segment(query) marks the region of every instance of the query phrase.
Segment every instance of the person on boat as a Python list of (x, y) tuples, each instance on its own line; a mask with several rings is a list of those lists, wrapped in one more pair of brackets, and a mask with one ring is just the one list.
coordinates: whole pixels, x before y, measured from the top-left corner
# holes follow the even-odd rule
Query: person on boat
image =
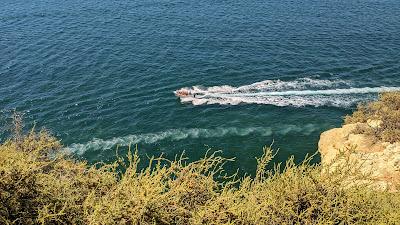
[(182, 97), (186, 97), (190, 95), (191, 94), (190, 91), (186, 90), (178, 90), (177, 92), (177, 96)]
[(196, 93), (192, 93), (190, 90), (186, 90), (182, 89), (184, 90), (178, 90), (176, 93), (177, 96), (179, 97), (183, 97), (194, 96), (192, 97), (196, 98)]

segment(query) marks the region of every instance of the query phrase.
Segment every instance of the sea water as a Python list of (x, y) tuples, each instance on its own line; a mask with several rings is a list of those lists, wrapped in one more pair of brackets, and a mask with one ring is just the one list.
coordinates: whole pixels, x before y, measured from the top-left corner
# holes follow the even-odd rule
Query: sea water
[[(200, 159), (208, 151), (222, 150), (224, 156), (237, 158), (229, 166), (251, 174), (255, 168), (255, 157), (262, 155), (262, 147), (271, 145), (280, 149), (276, 160), (281, 161), (294, 154), (298, 159), (315, 152), (321, 132), (341, 125), (343, 116), (351, 112), (357, 103), (376, 99), (378, 92), (399, 90), (400, 84), (400, 2), (396, 0), (371, 0), (293, 1), (271, 0), (224, 1), (160, 0), (71, 0), (67, 1), (45, 0), (3, 0), (0, 7), (0, 105), (3, 128), (7, 122), (7, 116), (14, 109), (24, 113), (26, 126), (45, 127), (61, 140), (67, 151), (90, 162), (114, 160), (117, 146), (123, 153), (129, 145), (137, 145), (141, 156), (162, 154), (170, 159), (183, 152), (192, 160)], [(196, 92), (197, 96), (176, 97), (173, 92), (182, 88)], [(2, 129), (1, 140), (6, 139), (6, 129)]]

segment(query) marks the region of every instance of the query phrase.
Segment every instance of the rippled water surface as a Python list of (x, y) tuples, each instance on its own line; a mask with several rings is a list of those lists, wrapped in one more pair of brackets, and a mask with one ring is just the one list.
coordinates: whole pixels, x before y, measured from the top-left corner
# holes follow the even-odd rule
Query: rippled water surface
[[(140, 154), (152, 155), (164, 152), (168, 158), (185, 151), (190, 158), (196, 159), (205, 154), (208, 148), (224, 150), (224, 155), (237, 158), (235, 166), (247, 172), (254, 170), (255, 157), (260, 155), (262, 146), (271, 144), (280, 149), (279, 160), (293, 154), (299, 157), (315, 152), (319, 135), (322, 131), (340, 125), (343, 116), (350, 111), (357, 102), (374, 99), (379, 91), (400, 88), (400, 2), (396, 0), (270, 1), (194, 1), (156, 0), (152, 1), (118, 0), (57, 1), (53, 0), (3, 0), (0, 9), (0, 105), (3, 117), (14, 108), (25, 113), (28, 126), (36, 120), (37, 126), (45, 126), (61, 139), (67, 150), (92, 162), (112, 159), (117, 145), (138, 144)], [(182, 88), (199, 94), (178, 99), (173, 92)]]

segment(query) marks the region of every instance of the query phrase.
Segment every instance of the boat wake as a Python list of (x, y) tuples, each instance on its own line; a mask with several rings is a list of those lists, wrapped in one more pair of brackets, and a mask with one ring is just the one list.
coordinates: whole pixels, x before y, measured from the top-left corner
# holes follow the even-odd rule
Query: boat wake
[(226, 85), (210, 87), (194, 86), (189, 88), (185, 88), (175, 91), (175, 94), (182, 92), (190, 94), (184, 96), (178, 95), (183, 103), (190, 103), (194, 105), (214, 104), (227, 105), (237, 105), (242, 103), (253, 104), (263, 104), (279, 106), (293, 106), (297, 107), (308, 106), (324, 106), (349, 107), (359, 102), (373, 99), (377, 93), (386, 92), (400, 91), (400, 87), (351, 87), (350, 84), (342, 80), (321, 80), (306, 78), (302, 78), (293, 81), (267, 80), (248, 85), (238, 87), (234, 87)]
[(242, 128), (232, 127), (209, 129), (198, 128), (178, 129), (172, 129), (161, 132), (142, 134), (134, 134), (121, 137), (117, 137), (105, 140), (96, 138), (84, 144), (74, 143), (63, 149), (67, 152), (81, 155), (88, 151), (90, 152), (97, 151), (102, 151), (115, 148), (118, 146), (127, 146), (141, 143), (142, 144), (151, 144), (166, 140), (171, 141), (177, 141), (187, 139), (212, 138), (216, 138), (230, 136), (235, 137), (253, 135), (265, 137), (275, 135), (285, 135), (291, 133), (296, 133), (304, 135), (309, 135), (321, 128), (313, 124), (307, 124), (303, 126), (291, 125), (290, 124), (286, 125), (283, 124), (278, 127), (254, 127)]

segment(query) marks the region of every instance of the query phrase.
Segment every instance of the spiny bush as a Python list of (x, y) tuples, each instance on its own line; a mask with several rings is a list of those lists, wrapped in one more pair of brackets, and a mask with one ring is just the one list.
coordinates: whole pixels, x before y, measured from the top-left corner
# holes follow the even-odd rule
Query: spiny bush
[(61, 146), (58, 140), (51, 136), (44, 130), (37, 133), (32, 130), (29, 134), (22, 136), (18, 139), (8, 140), (0, 146), (0, 224), (61, 224), (65, 223), (76, 224), (81, 224), (85, 223), (84, 216), (84, 208), (83, 206), (88, 194), (94, 191), (101, 193), (107, 192), (116, 182), (117, 179), (116, 174), (105, 169), (113, 166), (108, 165), (98, 169), (94, 167), (90, 167), (83, 162), (77, 162), (61, 154), (59, 150)]
[(392, 92), (390, 93), (384, 93), (380, 95), (378, 101), (373, 102), (369, 103), (360, 104), (355, 112), (350, 116), (345, 116), (345, 124), (358, 123), (366, 123), (370, 120), (380, 121), (380, 125), (375, 127), (367, 126), (359, 126), (359, 133), (363, 133), (371, 135), (375, 137), (379, 140), (392, 143), (400, 141), (400, 92)]
[(230, 161), (214, 153), (189, 164), (183, 156), (171, 161), (163, 158), (151, 158), (147, 167), (140, 169), (138, 165), (140, 160), (136, 152), (130, 153), (124, 158), (120, 157), (115, 163), (90, 166), (83, 162), (75, 161), (60, 151), (60, 143), (45, 131), (36, 132), (32, 131), (28, 134), (8, 141), (0, 145), (0, 224), (244, 224), (396, 224), (400, 219), (400, 194), (396, 193), (372, 191), (367, 185), (345, 185), (354, 174), (338, 169), (322, 173), (325, 167), (310, 164), (310, 157), (297, 166), (292, 156), (285, 164), (278, 164), (271, 170), (267, 170), (267, 165), (273, 157), (271, 149), (265, 147), (263, 156), (257, 159), (258, 166), (254, 176), (246, 176), (239, 178), (235, 175), (227, 176), (223, 170), (224, 164)]

